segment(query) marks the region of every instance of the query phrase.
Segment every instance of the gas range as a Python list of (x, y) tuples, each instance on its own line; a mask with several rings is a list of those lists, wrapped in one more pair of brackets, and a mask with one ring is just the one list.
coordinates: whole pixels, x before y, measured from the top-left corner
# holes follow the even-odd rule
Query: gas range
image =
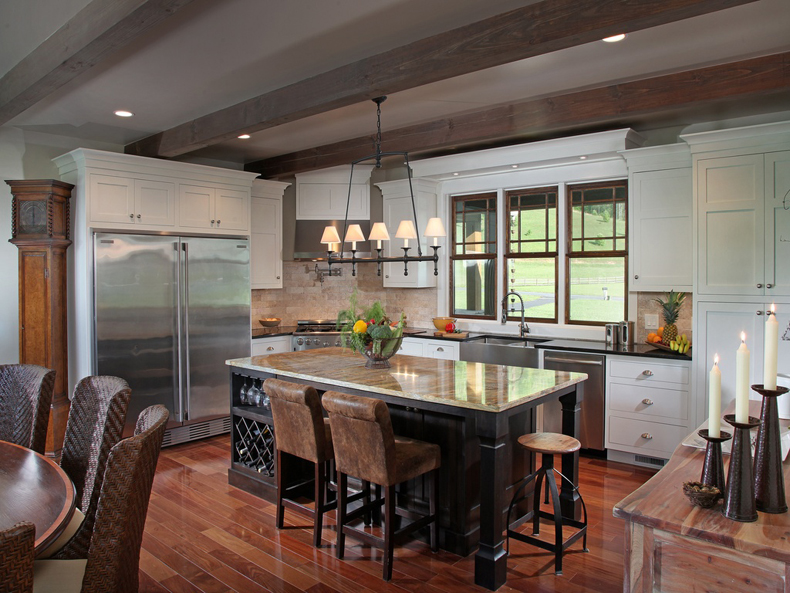
[(297, 351), (327, 347), (337, 346), (341, 346), (341, 332), (337, 330), (336, 324), (336, 320), (299, 320), (297, 323), (297, 330), (292, 333), (292, 351)]

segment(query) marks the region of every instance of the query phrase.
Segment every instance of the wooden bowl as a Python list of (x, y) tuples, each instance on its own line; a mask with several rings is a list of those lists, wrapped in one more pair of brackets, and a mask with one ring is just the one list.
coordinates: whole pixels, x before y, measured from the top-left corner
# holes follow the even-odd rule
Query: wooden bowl
[(456, 323), (456, 319), (449, 317), (436, 317), (432, 320), (436, 329), (440, 331), (445, 331), (445, 328), (448, 323)]
[(259, 320), (260, 324), (265, 327), (274, 327), (278, 326), (281, 322), (281, 318), (263, 318)]
[(712, 508), (723, 495), (716, 487), (703, 484), (700, 482), (684, 482), (683, 489), (684, 493), (693, 505), (703, 508)]

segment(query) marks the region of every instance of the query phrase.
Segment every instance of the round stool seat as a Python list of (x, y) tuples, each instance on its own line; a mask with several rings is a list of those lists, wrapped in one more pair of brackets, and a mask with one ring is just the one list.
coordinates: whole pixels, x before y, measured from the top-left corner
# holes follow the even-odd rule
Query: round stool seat
[(518, 443), (523, 447), (530, 451), (546, 454), (566, 454), (578, 451), (581, 447), (580, 441), (572, 437), (563, 434), (553, 433), (534, 433), (523, 435), (518, 438)]

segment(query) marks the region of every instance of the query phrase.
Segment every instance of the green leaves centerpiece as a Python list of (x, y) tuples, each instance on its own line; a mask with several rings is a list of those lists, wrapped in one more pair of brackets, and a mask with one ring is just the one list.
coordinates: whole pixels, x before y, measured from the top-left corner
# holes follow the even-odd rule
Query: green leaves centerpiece
[(396, 323), (387, 316), (380, 302), (376, 301), (367, 308), (361, 309), (358, 302), (356, 289), (351, 296), (349, 309), (339, 311), (337, 323), (342, 335), (342, 344), (353, 351), (364, 354), (368, 359), (367, 368), (388, 368), (389, 364), (387, 360), (397, 352), (401, 344), (405, 322), (405, 317), (402, 312), (399, 319)]

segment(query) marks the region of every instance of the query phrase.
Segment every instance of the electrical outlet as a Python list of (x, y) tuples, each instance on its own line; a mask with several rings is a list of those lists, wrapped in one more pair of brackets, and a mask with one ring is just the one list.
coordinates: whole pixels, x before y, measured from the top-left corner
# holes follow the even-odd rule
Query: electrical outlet
[(659, 325), (658, 324), (658, 314), (645, 314), (645, 328), (649, 330), (653, 330), (658, 329)]

